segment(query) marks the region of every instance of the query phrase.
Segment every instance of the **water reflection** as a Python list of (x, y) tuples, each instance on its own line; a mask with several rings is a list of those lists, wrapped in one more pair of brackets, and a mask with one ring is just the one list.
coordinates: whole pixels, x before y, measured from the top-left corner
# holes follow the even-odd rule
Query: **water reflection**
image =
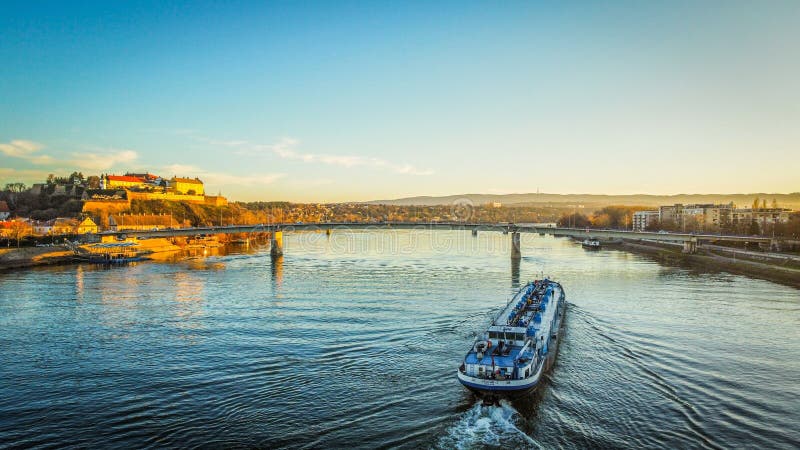
[(511, 284), (512, 288), (519, 288), (520, 284), (520, 266), (521, 258), (511, 258)]
[(283, 275), (284, 255), (278, 255), (276, 256), (271, 256), (271, 272), (275, 296), (279, 297), (281, 292), (281, 288), (283, 283)]
[[(207, 249), (168, 265), (157, 260), (123, 267), (67, 266), (0, 274), (0, 442), (13, 446), (65, 445), (139, 447), (151, 446), (286, 447), (345, 447), (355, 442), (365, 447), (520, 448), (607, 448), (630, 447), (667, 448), (727, 447), (792, 448), (800, 439), (798, 412), (800, 365), (798, 290), (740, 276), (699, 274), (614, 250), (588, 254), (568, 240), (535, 236), (524, 242), (523, 259), (509, 261), (508, 236), (488, 232), (468, 241), (486, 244), (442, 250), (436, 244), (463, 239), (464, 232), (442, 232), (437, 241), (427, 233), (398, 232), (396, 245), (384, 245), (388, 237), (378, 232), (350, 234), (356, 254), (336, 247), (327, 239), (305, 240), (298, 234), (287, 234), (288, 256), (269, 260), (268, 246), (256, 256), (249, 249)], [(566, 286), (569, 303), (566, 331), (552, 375), (535, 394), (498, 406), (482, 406), (453, 377), (460, 357), (510, 297), (509, 269), (514, 290), (526, 280), (552, 274)], [(390, 253), (408, 244), (414, 252)]]
[[(191, 272), (178, 271), (173, 274), (172, 283), (172, 287), (174, 288), (175, 314), (178, 320), (175, 322), (175, 326), (180, 329), (186, 331), (195, 331), (202, 328), (205, 281)], [(194, 338), (196, 334), (191, 334), (183, 337), (188, 338)]]

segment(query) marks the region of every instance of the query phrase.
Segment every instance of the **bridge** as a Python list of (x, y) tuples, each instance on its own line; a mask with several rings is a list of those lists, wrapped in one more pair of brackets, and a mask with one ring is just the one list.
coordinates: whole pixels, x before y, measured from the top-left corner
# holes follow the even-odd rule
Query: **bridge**
[(122, 237), (131, 236), (151, 238), (162, 237), (191, 236), (213, 234), (235, 234), (270, 233), (272, 237), (272, 254), (283, 254), (282, 236), (284, 232), (298, 231), (371, 230), (385, 229), (404, 230), (469, 230), (475, 235), (480, 231), (505, 232), (511, 234), (512, 246), (512, 257), (520, 257), (520, 233), (524, 232), (576, 238), (581, 239), (589, 238), (643, 240), (678, 243), (683, 245), (683, 251), (687, 253), (695, 253), (699, 243), (740, 242), (757, 243), (762, 247), (779, 248), (779, 242), (773, 238), (754, 236), (657, 232), (600, 229), (555, 227), (545, 225), (504, 223), (492, 224), (457, 222), (378, 222), (371, 223), (352, 222), (322, 222), (318, 223), (280, 223), (249, 225), (235, 225), (149, 230), (132, 230), (110, 231), (98, 233), (97, 237), (110, 236)]

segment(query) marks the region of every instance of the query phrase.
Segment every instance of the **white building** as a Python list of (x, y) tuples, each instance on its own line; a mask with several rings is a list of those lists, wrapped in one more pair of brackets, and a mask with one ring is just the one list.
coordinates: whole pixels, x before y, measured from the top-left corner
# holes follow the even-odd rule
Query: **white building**
[(633, 217), (633, 231), (642, 231), (646, 230), (649, 225), (659, 222), (660, 210), (644, 210), (634, 212)]
[(7, 219), (10, 215), (10, 210), (7, 204), (8, 203), (4, 201), (0, 201), (0, 221), (3, 221)]

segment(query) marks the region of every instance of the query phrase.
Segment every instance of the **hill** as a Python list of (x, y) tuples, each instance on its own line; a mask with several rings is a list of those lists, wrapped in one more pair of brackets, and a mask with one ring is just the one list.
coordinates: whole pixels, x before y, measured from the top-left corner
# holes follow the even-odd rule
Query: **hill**
[(588, 208), (601, 207), (609, 205), (633, 205), (650, 206), (669, 205), (677, 203), (687, 204), (700, 203), (728, 203), (732, 202), (740, 207), (746, 207), (752, 204), (754, 198), (765, 199), (770, 207), (774, 198), (780, 207), (795, 209), (800, 209), (800, 192), (786, 194), (766, 193), (728, 194), (687, 194), (665, 195), (634, 194), (624, 195), (568, 194), (533, 193), (513, 194), (467, 194), (433, 197), (435, 196), (421, 196), (387, 200), (377, 200), (366, 202), (370, 204), (430, 206), (451, 204), (466, 199), (477, 205), (495, 202), (501, 203), (505, 206), (558, 206), (581, 205)]

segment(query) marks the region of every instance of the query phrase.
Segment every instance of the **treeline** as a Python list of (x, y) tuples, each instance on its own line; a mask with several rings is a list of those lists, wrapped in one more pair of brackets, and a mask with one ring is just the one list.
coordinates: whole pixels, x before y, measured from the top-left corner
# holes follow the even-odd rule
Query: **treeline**
[(614, 205), (604, 207), (588, 215), (582, 213), (574, 212), (565, 214), (560, 217), (557, 222), (559, 226), (580, 228), (587, 227), (621, 229), (630, 229), (632, 225), (632, 221), (633, 213), (650, 208), (643, 206), (633, 206)]
[(80, 214), (82, 207), (82, 201), (68, 195), (51, 195), (44, 191), (37, 194), (35, 194), (22, 183), (8, 183), (3, 191), (0, 191), (0, 200), (5, 201), (15, 216), (20, 217), (29, 217), (36, 220), (49, 220), (58, 217), (75, 217)]
[[(790, 214), (788, 222), (784, 223), (759, 222), (755, 220), (741, 223), (722, 223), (713, 227), (703, 223), (701, 217), (687, 217), (684, 223), (679, 223), (672, 221), (654, 221), (647, 226), (646, 231), (670, 231), (696, 233), (715, 233), (745, 235), (770, 235), (800, 239), (800, 211)], [(576, 212), (565, 213), (557, 221), (558, 226), (580, 228), (589, 227), (594, 228), (631, 229), (633, 213), (642, 210), (651, 209), (643, 206), (622, 206), (616, 205), (602, 208), (588, 215)], [(764, 201), (758, 203), (757, 208), (767, 207)]]

